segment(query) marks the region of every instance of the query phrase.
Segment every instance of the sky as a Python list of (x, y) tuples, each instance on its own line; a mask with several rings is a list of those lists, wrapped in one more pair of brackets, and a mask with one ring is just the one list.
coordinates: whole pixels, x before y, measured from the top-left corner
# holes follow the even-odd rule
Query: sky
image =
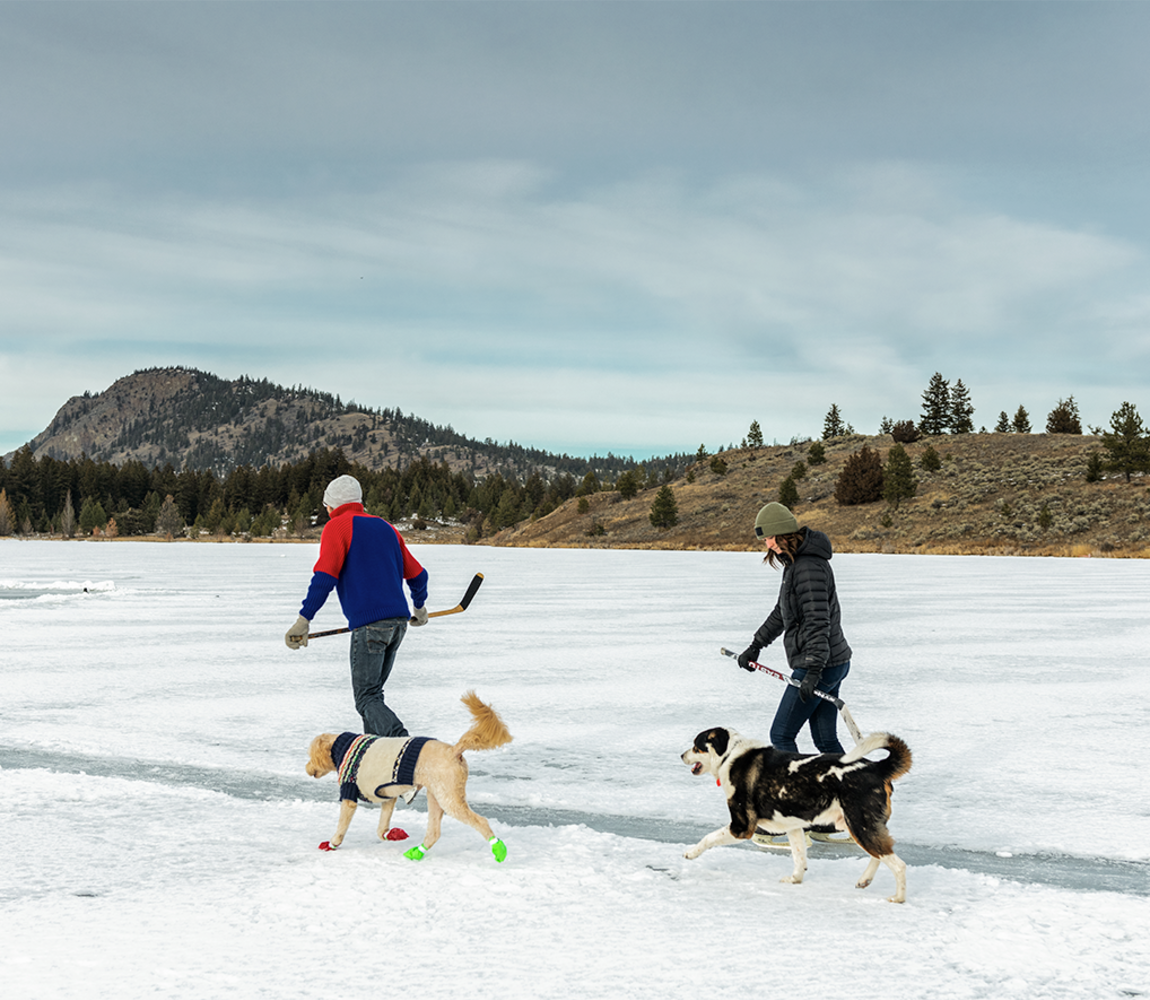
[(968, 387), (977, 428), (1024, 407), (1037, 431), (1060, 399), (1075, 397), (1085, 426), (1104, 426), (1126, 400), (1150, 418), (1150, 185), (1149, 61), (1150, 5), (1126, 3), (656, 2), (0, 3), (0, 454), (28, 442), (72, 395), (100, 391), (132, 371), (170, 364), (318, 389), (367, 406), (397, 408), (471, 436), (577, 454), (656, 455), (739, 442), (756, 419), (768, 442), (818, 436), (832, 404), (856, 431), (876, 434), (882, 419), (917, 419), (932, 374)]
[[(459, 698), (470, 688), (500, 713), (515, 739), (494, 751), (468, 753), (467, 798), (508, 847), (501, 864), (474, 830), (451, 818), (422, 862), (402, 856), (426, 831), (425, 792), (391, 818), (409, 839), (380, 842), (375, 808), (359, 808), (338, 851), (316, 850), (336, 832), (337, 778), (304, 775), (308, 743), (319, 732), (359, 731), (348, 675), (348, 636), (327, 636), (291, 652), (282, 641), (306, 589), (318, 545), (117, 543), (0, 540), (0, 685), (0, 977), (6, 996), (85, 1000), (361, 997), (693, 1000), (705, 996), (777, 996), (959, 1000), (1123, 998), (1150, 995), (1150, 827), (1144, 765), (1150, 745), (1150, 673), (1146, 669), (1148, 560), (836, 555), (836, 581), (853, 660), (840, 692), (862, 732), (896, 732), (915, 755), (911, 771), (894, 784), (890, 830), (908, 867), (906, 903), (889, 904), (895, 880), (884, 865), (868, 888), (855, 888), (867, 859), (849, 848), (813, 845), (802, 885), (781, 884), (792, 867), (788, 853), (727, 845), (687, 861), (684, 851), (729, 818), (713, 778), (692, 775), (680, 758), (699, 732), (721, 725), (765, 741), (783, 683), (719, 655), (720, 645), (742, 647), (773, 603), (779, 577), (754, 553), (558, 550), (412, 545), (429, 574), (429, 607), (451, 608), (477, 570), (485, 581), (465, 613), (437, 618), (405, 635), (385, 694), (411, 733), (455, 742), (471, 721)], [(345, 624), (334, 595), (314, 619), (318, 629)], [(785, 658), (777, 643), (759, 657), (777, 670)]]

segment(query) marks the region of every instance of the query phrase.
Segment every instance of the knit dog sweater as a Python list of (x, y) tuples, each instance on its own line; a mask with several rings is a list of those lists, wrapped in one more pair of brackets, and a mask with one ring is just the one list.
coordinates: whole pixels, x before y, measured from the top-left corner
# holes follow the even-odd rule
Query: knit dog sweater
[(338, 770), (340, 800), (376, 801), (389, 797), (383, 793), (390, 786), (416, 786), (414, 773), (423, 746), (433, 738), (424, 736), (389, 738), (346, 732), (335, 738), (331, 752), (332, 762)]

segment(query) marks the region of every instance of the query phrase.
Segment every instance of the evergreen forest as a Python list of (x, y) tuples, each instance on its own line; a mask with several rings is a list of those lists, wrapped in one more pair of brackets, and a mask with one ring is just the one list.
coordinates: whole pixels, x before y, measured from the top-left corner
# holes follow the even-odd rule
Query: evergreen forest
[(274, 533), (302, 535), (327, 521), (321, 497), (329, 481), (342, 474), (352, 474), (362, 483), (366, 510), (394, 522), (410, 519), (417, 530), (433, 520), (470, 524), (473, 539), (533, 517), (543, 517), (568, 498), (603, 488), (596, 475), (589, 472), (580, 483), (568, 473), (561, 473), (546, 482), (538, 471), (520, 481), (495, 473), (479, 480), (422, 456), (401, 469), (372, 470), (347, 460), (340, 449), (319, 449), (300, 462), (275, 467), (239, 465), (224, 477), (188, 466), (179, 472), (170, 464), (148, 468), (136, 459), (117, 465), (88, 458), (62, 460), (47, 456), (36, 458), (29, 446), (18, 451), (7, 468), (0, 462), (0, 534), (103, 534), (121, 536), (182, 533), (187, 528), (191, 534), (270, 536)]

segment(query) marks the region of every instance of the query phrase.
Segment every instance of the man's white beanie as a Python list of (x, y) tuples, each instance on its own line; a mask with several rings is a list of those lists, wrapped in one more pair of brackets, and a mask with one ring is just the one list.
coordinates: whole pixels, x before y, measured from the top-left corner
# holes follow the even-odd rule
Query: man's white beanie
[(334, 509), (348, 503), (362, 503), (362, 489), (360, 483), (354, 477), (345, 474), (335, 479), (327, 486), (323, 498), (323, 503)]

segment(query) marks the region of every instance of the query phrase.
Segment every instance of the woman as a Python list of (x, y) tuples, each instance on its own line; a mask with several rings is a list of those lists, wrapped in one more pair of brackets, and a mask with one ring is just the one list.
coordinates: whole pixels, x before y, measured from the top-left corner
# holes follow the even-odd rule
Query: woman
[(783, 634), (788, 663), (799, 686), (787, 685), (770, 730), (770, 743), (777, 749), (797, 753), (796, 736), (807, 722), (816, 747), (822, 753), (843, 753), (843, 748), (837, 737), (837, 711), (833, 703), (812, 695), (816, 689), (835, 696), (850, 667), (851, 649), (843, 634), (834, 577), (831, 567), (832, 549), (826, 534), (799, 524), (791, 511), (780, 503), (769, 503), (760, 510), (755, 521), (755, 534), (763, 540), (768, 551), (764, 561), (783, 570), (778, 602), (756, 633), (752, 644), (737, 658), (740, 666), (750, 671), (761, 650)]

